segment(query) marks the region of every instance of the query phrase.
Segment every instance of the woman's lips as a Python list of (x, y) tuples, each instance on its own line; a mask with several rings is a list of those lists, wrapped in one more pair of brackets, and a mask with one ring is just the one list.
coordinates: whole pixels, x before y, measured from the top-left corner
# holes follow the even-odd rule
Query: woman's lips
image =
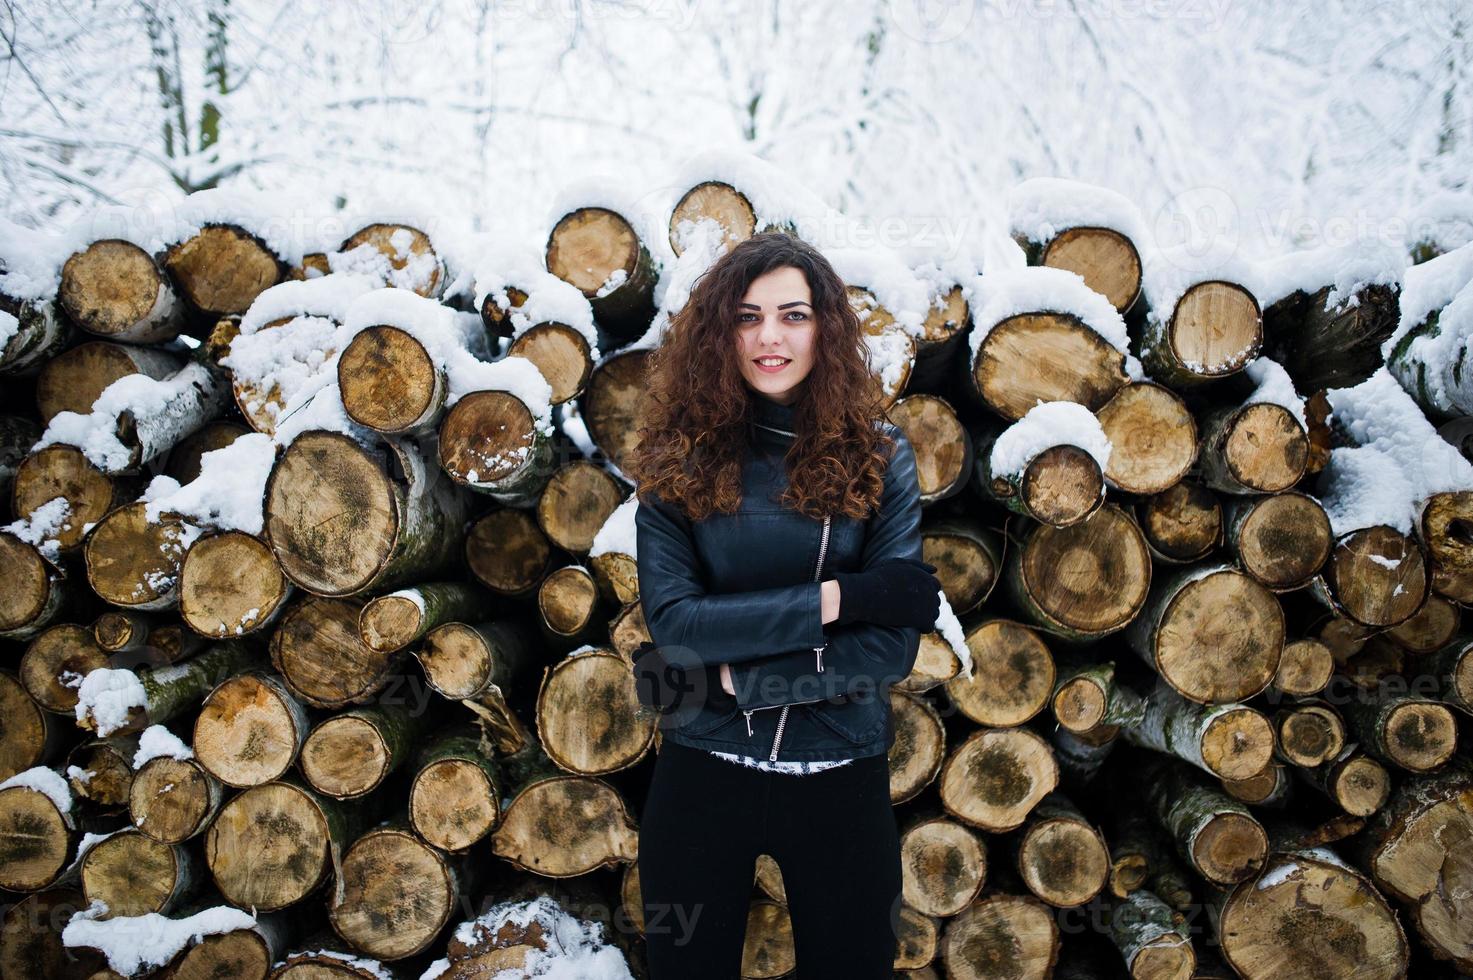
[(778, 373), (791, 363), (791, 359), (785, 359), (781, 364), (774, 366), (770, 366), (763, 364), (760, 360), (754, 359), (753, 363), (759, 370), (765, 373)]

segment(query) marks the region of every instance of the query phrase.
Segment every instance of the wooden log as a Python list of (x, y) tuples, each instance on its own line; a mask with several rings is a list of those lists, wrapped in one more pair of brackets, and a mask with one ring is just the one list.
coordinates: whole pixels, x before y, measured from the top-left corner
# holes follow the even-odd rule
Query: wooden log
[(1138, 889), (1112, 905), (1109, 926), (1110, 938), (1120, 952), (1130, 976), (1136, 980), (1189, 980), (1194, 976), (1196, 964), (1195, 952), (1186, 924), (1175, 911), (1150, 890)]
[(232, 394), (237, 408), (253, 430), (274, 436), (282, 412), (292, 400), (305, 395), (338, 353), (336, 340), (339, 324), (333, 316), (342, 316), (341, 307), (324, 302), (319, 306), (302, 293), (302, 310), (295, 315), (278, 317), (261, 324), (252, 332), (233, 337), (229, 343), (229, 353), (222, 358), (223, 366), (230, 370)]
[(1392, 627), (1406, 621), (1422, 606), (1429, 589), (1428, 567), (1421, 548), (1415, 540), (1386, 525), (1376, 525), (1347, 532), (1337, 537), (1331, 556), (1312, 584), (1312, 594), (1334, 612), (1364, 626), (1376, 628)]
[(15, 320), (14, 332), (0, 348), (0, 374), (16, 377), (26, 377), (36, 374), (49, 360), (62, 352), (71, 342), (76, 331), (69, 319), (56, 314), (54, 304), (44, 300), (17, 300), (0, 291), (0, 319), (9, 317)]
[(429, 631), (446, 622), (461, 621), (485, 609), (489, 601), (487, 595), (473, 584), (459, 581), (444, 581), (421, 584), (369, 599), (359, 611), (358, 632), (363, 643), (379, 653), (390, 653), (406, 648), (422, 639)]
[(18, 517), (28, 517), (57, 497), (64, 497), (68, 510), (67, 525), (60, 528), (54, 536), (62, 553), (73, 550), (82, 544), (85, 533), (113, 509), (136, 499), (141, 488), (137, 476), (106, 473), (91, 463), (78, 448), (57, 444), (44, 447), (31, 453), (17, 465), (12, 493), (14, 514)]
[(653, 294), (657, 271), (651, 255), (627, 217), (607, 208), (590, 206), (576, 208), (561, 217), (550, 231), (545, 250), (545, 265), (549, 272), (579, 288), (592, 304), (595, 318), (620, 340), (634, 339), (646, 329), (655, 313)]
[(890, 690), (890, 706), (894, 741), (889, 753), (891, 804), (896, 805), (914, 798), (934, 782), (944, 763), (946, 752), (946, 734), (941, 713), (925, 698), (910, 694), (897, 686)]
[(1308, 783), (1317, 789), (1348, 814), (1359, 817), (1367, 817), (1382, 809), (1388, 798), (1393, 783), (1385, 765), (1365, 754), (1356, 744), (1345, 745), (1336, 757), (1312, 768), (1295, 767), (1295, 771)]
[(462, 397), (445, 414), (439, 426), (439, 466), (457, 484), (486, 495), (507, 506), (524, 507), (533, 503), (545, 489), (557, 462), (553, 441), (523, 401), (510, 391), (489, 390), (472, 392)]
[(988, 861), (986, 845), (982, 837), (971, 829), (934, 811), (913, 816), (901, 834), (902, 897), (905, 905), (925, 915), (943, 918), (956, 915), (977, 899), (986, 881)]
[(1026, 728), (974, 730), (947, 759), (940, 774), (939, 792), (942, 805), (948, 813), (971, 826), (996, 833), (1020, 827), (1034, 807), (1058, 786), (1059, 766), (1045, 741)]
[(596, 579), (587, 567), (575, 564), (561, 567), (549, 573), (538, 588), (537, 604), (543, 635), (554, 646), (567, 649), (597, 642), (603, 629), (597, 618), (601, 607), (601, 597)]
[(65, 784), (58, 775), (54, 783), (61, 792), (57, 797), (27, 785), (12, 785), (0, 790), (0, 887), (12, 892), (29, 893), (75, 880), (78, 847), (85, 833), (109, 832), (117, 828), (118, 818), (81, 812), (64, 790)]
[(203, 870), (194, 851), (177, 844), (161, 843), (131, 827), (92, 845), (80, 860), (80, 876), (84, 896), (89, 903), (100, 900), (108, 907), (103, 919), (119, 916), (141, 916), (149, 913), (168, 914), (196, 892), (203, 883)]
[(1055, 759), (1066, 782), (1073, 786), (1085, 788), (1093, 781), (1119, 741), (1119, 727), (1103, 725), (1082, 733), (1074, 733), (1060, 725), (1051, 733), (1051, 743)]
[(628, 768), (644, 757), (654, 742), (658, 719), (653, 713), (641, 709), (628, 663), (615, 652), (599, 648), (575, 653), (544, 669), (536, 700), (536, 733), (550, 759), (565, 771), (587, 775), (601, 775)]
[(133, 675), (121, 678), (125, 683), (108, 683), (120, 678), (109, 678), (100, 686), (114, 693), (123, 692), (133, 698), (124, 706), (117, 697), (107, 699), (106, 711), (100, 716), (96, 705), (85, 702), (90, 684), (84, 679), (76, 709), (78, 726), (102, 735), (135, 733), (154, 724), (161, 724), (194, 708), (222, 680), (262, 663), (257, 649), (237, 641), (225, 641), (212, 646), (184, 663), (155, 668), (141, 668), (135, 671), (117, 670), (114, 675)]
[(1163, 759), (1148, 761), (1139, 771), (1140, 780), (1137, 784), (1155, 817), (1174, 842), (1179, 852), (1195, 871), (1212, 883), (1221, 886), (1232, 884), (1251, 876), (1261, 867), (1267, 855), (1268, 843), (1266, 831), (1245, 805), (1233, 799), (1182, 764)]
[(647, 384), (649, 349), (635, 348), (612, 352), (596, 365), (578, 407), (588, 436), (599, 452), (623, 472), (627, 472), (629, 455), (639, 442), (637, 428)]
[[(355, 335), (337, 361), (337, 377), (344, 410), (355, 422), (377, 431), (392, 435), (421, 431), (434, 425), (440, 417), (449, 389), (445, 368), (413, 333), (390, 324), (366, 327)], [(476, 320), (476, 331), (483, 329)]]
[(995, 893), (979, 899), (946, 923), (941, 940), (941, 959), (946, 977), (956, 980), (1045, 980), (1053, 974), (1061, 946), (1060, 930), (1048, 907), (1033, 897)]
[(598, 778), (561, 774), (534, 740), (518, 753), (506, 759), (507, 790), (512, 796), (502, 820), (490, 836), (492, 853), (524, 871), (555, 878), (577, 876), (594, 869), (636, 859), (637, 830), (620, 793)]
[(435, 248), (429, 235), (414, 225), (390, 222), (375, 222), (366, 225), (346, 237), (340, 244), (336, 253), (329, 257), (334, 271), (344, 270), (377, 277), (384, 286), (408, 289), (426, 298), (440, 298), (449, 286), (449, 270), (445, 260)]
[(910, 331), (900, 326), (892, 312), (884, 307), (872, 289), (866, 284), (849, 283), (845, 288), (848, 303), (859, 319), (862, 343), (870, 365), (885, 366), (875, 376), (882, 390), (881, 407), (886, 410), (892, 409), (909, 386), (917, 355), (916, 338)]
[(1441, 773), (1409, 779), (1398, 786), (1387, 806), (1371, 817), (1355, 848), (1359, 864), (1368, 870), (1378, 887), (1407, 906), (1405, 910), (1420, 936), (1439, 960), (1447, 960), (1464, 973), (1473, 967), (1473, 916), (1467, 915), (1470, 894), (1459, 885), (1469, 874), (1470, 851), (1465, 842), (1473, 831), (1473, 773), (1463, 759)]
[(466, 508), (465, 498), (409, 444), (386, 440), (371, 452), (340, 433), (317, 430), (301, 433), (276, 460), (266, 485), (265, 532), (284, 573), (302, 588), (323, 596), (342, 596), (424, 580), (448, 565), (458, 547)]
[(915, 453), (921, 501), (925, 505), (954, 496), (961, 491), (973, 474), (975, 462), (982, 457), (974, 452), (974, 439), (959, 419), (956, 411), (946, 399), (933, 394), (917, 393), (899, 399), (889, 409), (889, 417), (908, 437)]
[(1103, 475), (1110, 486), (1129, 493), (1144, 495), (1162, 493), (1177, 485), (1187, 474), (1196, 461), (1198, 452), (1198, 436), (1196, 422), (1179, 396), (1164, 386), (1148, 381), (1132, 382), (1123, 385), (1096, 413), (1112, 449)]
[(104, 390), (113, 382), (128, 375), (141, 374), (156, 380), (163, 380), (178, 371), (184, 364), (184, 358), (175, 353), (160, 349), (101, 341), (89, 341), (71, 348), (46, 361), (36, 379), (36, 402), (43, 425), (48, 424), (62, 410), (84, 415), (90, 414), (93, 405)]
[(425, 950), (450, 920), (468, 886), (468, 865), (423, 842), (402, 822), (393, 821), (365, 832), (348, 847), (341, 858), (341, 898), (328, 904), (328, 916), (334, 930), (355, 948), (381, 960), (399, 960)]
[(243, 314), (260, 293), (283, 279), (286, 271), (284, 263), (258, 236), (236, 224), (205, 224), (193, 235), (168, 247), (163, 263), (171, 278), (190, 307), (213, 322), (226, 314)]
[(138, 736), (125, 735), (99, 739), (90, 739), (78, 744), (67, 755), (67, 764), (63, 769), (70, 789), (75, 797), (89, 801), (98, 812), (117, 811), (127, 806), (133, 777), (132, 760), (138, 748)]
[(537, 501), (535, 513), (540, 527), (549, 540), (559, 547), (576, 555), (586, 555), (592, 546), (594, 537), (626, 497), (625, 491), (606, 468), (588, 460), (573, 460), (552, 473)]
[(1454, 602), (1435, 593), (1430, 593), (1419, 610), (1400, 624), (1385, 631), (1385, 637), (1411, 653), (1418, 654), (1435, 652), (1454, 640), (1461, 625), (1461, 608)]
[(1235, 799), (1253, 806), (1282, 808), (1292, 800), (1292, 780), (1289, 774), (1290, 766), (1272, 760), (1263, 771), (1241, 779), (1220, 779), (1224, 791)]
[(1075, 316), (1063, 313), (1038, 312), (1012, 315), (995, 324), (976, 324), (972, 330), (981, 338), (972, 349), (969, 375), (973, 393), (994, 411), (1011, 422), (1020, 418), (1039, 401), (1073, 401), (1097, 412), (1128, 380), (1124, 366), (1124, 354)]
[(215, 686), (205, 699), (194, 724), (192, 742), (197, 759), (206, 771), (226, 785), (239, 788), (259, 785), (281, 778), (297, 761), (311, 726), (305, 709), (280, 678), (260, 669), (232, 677)]
[(1100, 726), (1123, 727), (1137, 726), (1144, 720), (1145, 702), (1133, 691), (1115, 682), (1115, 662), (1096, 663), (1079, 657), (1070, 657), (1061, 664), (1050, 702), (1055, 717), (1060, 725), (1074, 735), (1082, 735)]
[(30, 768), (48, 763), (61, 751), (63, 739), (68, 732), (62, 721), (54, 717), (30, 696), (16, 673), (0, 669), (0, 718), (6, 719), (0, 726), (0, 782)]
[(21, 658), (19, 669), (19, 678), (27, 693), (45, 710), (60, 714), (71, 715), (78, 701), (77, 688), (83, 678), (91, 671), (109, 665), (107, 653), (98, 646), (91, 630), (79, 624), (64, 623), (48, 628), (31, 640)]
[(1409, 950), (1397, 917), (1371, 883), (1326, 847), (1273, 853), (1260, 872), (1231, 890), (1216, 917), (1218, 937), (1225, 957), (1242, 978), (1301, 976), (1392, 978), (1407, 976)]
[(1381, 685), (1361, 691), (1361, 696), (1347, 699), (1341, 710), (1352, 732), (1370, 754), (1383, 761), (1414, 772), (1428, 772), (1446, 764), (1456, 752), (1458, 732), (1455, 716), (1446, 705), (1432, 699)]
[(1185, 480), (1136, 503), (1134, 515), (1154, 559), (1165, 564), (1183, 564), (1201, 560), (1223, 540), (1223, 507), (1217, 496), (1197, 483)]
[(272, 782), (250, 787), (227, 801), (205, 834), (205, 856), (216, 886), (227, 901), (239, 907), (273, 911), (299, 903), (327, 879), (343, 848), (356, 839), (369, 811), (362, 806), (346, 806), (318, 794), (293, 780)]
[(1335, 668), (1335, 661), (1329, 646), (1322, 641), (1313, 637), (1303, 637), (1286, 642), (1270, 690), (1273, 694), (1294, 697), (1310, 697), (1324, 691), (1329, 684)]
[(1141, 256), (1135, 244), (1126, 234), (1111, 228), (1081, 224), (1061, 229), (1046, 241), (1026, 241), (1021, 243), (1030, 265), (1038, 265), (1068, 270), (1081, 276), (1088, 287), (1104, 296), (1122, 314), (1133, 307), (1141, 293), (1142, 277)]
[(1093, 640), (1123, 628), (1142, 611), (1151, 582), (1151, 562), (1143, 536), (1133, 521), (1117, 506), (1107, 503), (1087, 520), (1062, 530), (1038, 524), (1025, 530), (1019, 543), (1008, 558), (1004, 576), (1011, 598), (1039, 628), (1070, 641)]
[(944, 517), (927, 517), (922, 526), (924, 560), (937, 568), (936, 574), (951, 610), (959, 617), (976, 611), (990, 596), (1001, 576), (1006, 548), (1003, 536), (974, 515), (949, 515)]
[(1427, 659), (1419, 662), (1418, 666), (1425, 666), (1426, 672), (1437, 679), (1440, 690), (1440, 699), (1445, 703), (1459, 709), (1465, 714), (1473, 715), (1473, 637), (1458, 636)]
[(1198, 386), (1208, 381), (1237, 373), (1258, 356), (1264, 338), (1260, 306), (1251, 292), (1238, 284), (1214, 279), (1197, 282), (1182, 292), (1171, 311), (1152, 309), (1139, 342), (1141, 362), (1147, 376), (1176, 389)]
[(947, 682), (946, 689), (952, 705), (981, 726), (1008, 727), (1023, 724), (1043, 710), (1054, 687), (1055, 667), (1049, 648), (1037, 632), (1024, 625), (1006, 619), (989, 619), (973, 624), (964, 636), (972, 659), (973, 669), (971, 676), (959, 675)]
[(360, 599), (341, 599), (310, 596), (289, 604), (270, 640), (271, 663), (294, 695), (313, 707), (334, 709), (369, 701), (390, 683), (400, 656), (371, 649), (361, 642), (358, 626), (362, 603)]
[(552, 389), (550, 401), (553, 406), (565, 405), (584, 393), (594, 368), (594, 351), (585, 332), (566, 324), (555, 322), (540, 322), (516, 333), (506, 352), (506, 356), (522, 357), (533, 363)]
[(528, 512), (510, 508), (498, 508), (474, 520), (464, 537), (464, 551), (466, 563), (473, 579), (497, 595), (510, 596), (525, 594), (538, 586), (545, 574), (552, 556), (552, 545)]
[(1429, 558), (1448, 568), (1466, 572), (1473, 569), (1473, 544), (1469, 537), (1469, 528), (1473, 523), (1473, 490), (1463, 490), (1436, 492), (1421, 502), (1414, 532), (1427, 551)]
[(162, 610), (177, 607), (179, 570), (192, 532), (180, 521), (167, 518), (152, 523), (146, 516), (147, 503), (141, 500), (115, 509), (101, 519), (85, 541), (83, 551), (87, 580), (93, 591), (107, 602), (126, 608), (145, 610)]
[(408, 818), (415, 831), (430, 844), (450, 852), (464, 851), (489, 834), (502, 819), (503, 777), (490, 749), (471, 725), (456, 725), (442, 732), (424, 746), (414, 763), (415, 770), (408, 797)]
[[(1152, 583), (1149, 600), (1125, 632), (1125, 640), (1178, 694), (1201, 703), (1224, 703), (1244, 700), (1264, 690), (1276, 675), (1284, 643), (1285, 629), (1283, 611), (1275, 595), (1247, 575), (1226, 564), (1209, 562), (1169, 569)], [(1231, 608), (1231, 619), (1223, 614)]]
[(61, 938), (63, 927), (73, 915), (88, 907), (77, 887), (66, 885), (40, 891), (19, 898), (7, 907), (0, 923), (0, 973), (7, 977), (30, 978), (63, 978), (92, 976), (104, 968), (105, 960), (98, 952), (84, 947), (66, 947)]
[(1289, 489), (1306, 474), (1309, 460), (1309, 442), (1304, 428), (1287, 408), (1270, 402), (1250, 402), (1242, 405), (1214, 408), (1206, 413), (1200, 422), (1201, 442), (1199, 453), (1199, 476), (1207, 486), (1231, 494), (1276, 493)]
[(916, 361), (907, 384), (911, 391), (944, 391), (953, 386), (957, 365), (964, 361), (968, 333), (971, 323), (971, 311), (961, 283), (954, 281), (957, 277), (942, 275), (939, 279), (929, 278), (930, 300), (916, 343)]
[(1122, 726), (1122, 736), (1133, 744), (1180, 759), (1221, 779), (1243, 779), (1262, 772), (1272, 759), (1275, 747), (1274, 730), (1268, 719), (1254, 708), (1232, 702), (1204, 705), (1187, 700), (1168, 687), (1156, 686), (1145, 697), (1139, 724)]
[[(1369, 377), (1384, 363), (1380, 348), (1397, 328), (1399, 285), (1372, 283), (1352, 291), (1342, 291), (1329, 284), (1310, 292), (1300, 289), (1265, 309), (1265, 353), (1285, 367), (1300, 392), (1352, 386)], [(1338, 300), (1332, 308), (1327, 301), (1333, 292)]]
[(189, 547), (180, 564), (178, 592), (180, 617), (199, 635), (221, 638), (241, 636), (263, 630), (277, 621), (292, 593), (292, 584), (285, 576), (270, 546), (262, 537), (237, 530), (227, 530), (202, 536)]
[(1287, 762), (1303, 768), (1313, 768), (1339, 756), (1346, 743), (1345, 723), (1331, 705), (1322, 701), (1305, 701), (1283, 708), (1274, 717), (1278, 754)]
[(1282, 592), (1300, 588), (1319, 572), (1329, 557), (1333, 541), (1330, 523), (1322, 505), (1310, 495), (1291, 490), (1262, 496), (1226, 500), (1225, 536), (1228, 546), (1244, 571), (1271, 591)]
[(266, 980), (274, 964), (286, 953), (290, 938), (295, 930), (287, 913), (262, 913), (254, 926), (206, 936), (186, 949), (160, 973), (161, 980), (192, 980), (209, 977), (229, 977), (241, 980)]
[[(757, 232), (759, 219), (755, 208), (748, 197), (730, 183), (718, 180), (704, 180), (685, 191), (672, 209), (668, 228), (669, 240), (672, 250), (677, 257), (683, 254), (690, 242), (699, 241), (698, 236), (705, 233), (700, 227), (704, 223), (714, 224), (724, 251), (728, 251)], [(765, 225), (762, 230), (771, 230)]]
[(413, 652), (423, 668), (429, 684), (439, 693), (454, 700), (471, 699), (494, 693), (504, 694), (512, 690), (517, 678), (530, 674), (534, 666), (536, 637), (523, 619), (506, 618), (476, 625), (456, 622), (442, 624), (427, 634), (422, 645)]
[(1117, 801), (1115, 825), (1111, 828), (1109, 894), (1119, 900), (1138, 890), (1147, 890), (1175, 911), (1188, 912), (1193, 905), (1199, 881), (1183, 867), (1163, 830), (1149, 814), (1127, 802)]
[(414, 751), (417, 740), (429, 728), (431, 717), (424, 707), (387, 702), (350, 709), (320, 721), (308, 734), (301, 750), (298, 765), (304, 777), (319, 793), (338, 799), (359, 798), (379, 788), (391, 774), (405, 765)]
[[(989, 499), (1016, 513), (1053, 527), (1067, 527), (1078, 523), (1096, 512), (1106, 498), (1103, 471), (1094, 457), (1082, 447), (1063, 442), (1040, 450), (1019, 469), (995, 473), (992, 466), (992, 451), (1003, 430), (995, 426), (977, 432), (973, 480)], [(1028, 424), (1020, 421), (1015, 426)]]
[(897, 971), (905, 970), (908, 976), (916, 969), (928, 967), (937, 957), (940, 941), (941, 923), (936, 918), (925, 915), (914, 909), (900, 905), (896, 931), (896, 954), (892, 964)]
[(1110, 854), (1102, 834), (1067, 797), (1055, 792), (1044, 797), (1030, 814), (1017, 844), (1017, 865), (1020, 876), (1031, 893), (1049, 905), (1063, 908), (1083, 905), (1101, 892), (1110, 876)]
[(162, 843), (173, 844), (196, 838), (211, 824), (223, 801), (223, 786), (196, 758), (178, 759), (168, 756), (157, 756), (144, 763), (135, 774), (130, 788), (129, 807), (132, 821), (139, 831)]
[(176, 293), (174, 285), (154, 257), (135, 244), (118, 239), (101, 239), (72, 254), (62, 266), (57, 302), (69, 319), (84, 331), (110, 340), (144, 344), (173, 340), (184, 326), (184, 307)]

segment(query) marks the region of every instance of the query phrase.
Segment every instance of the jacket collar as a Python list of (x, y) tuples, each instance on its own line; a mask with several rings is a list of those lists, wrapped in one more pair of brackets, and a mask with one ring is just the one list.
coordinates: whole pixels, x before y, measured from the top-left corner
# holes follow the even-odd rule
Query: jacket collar
[(780, 437), (790, 439), (795, 437), (795, 419), (796, 411), (793, 406), (779, 404), (760, 394), (749, 393), (750, 412), (749, 417), (753, 424), (759, 427), (759, 434), (769, 438)]

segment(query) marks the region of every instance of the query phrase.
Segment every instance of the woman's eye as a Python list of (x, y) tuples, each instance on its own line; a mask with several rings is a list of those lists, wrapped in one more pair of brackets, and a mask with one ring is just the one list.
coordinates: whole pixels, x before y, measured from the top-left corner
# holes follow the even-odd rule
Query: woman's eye
[(800, 311), (792, 311), (791, 315), (796, 317), (800, 319), (807, 319), (807, 315)]

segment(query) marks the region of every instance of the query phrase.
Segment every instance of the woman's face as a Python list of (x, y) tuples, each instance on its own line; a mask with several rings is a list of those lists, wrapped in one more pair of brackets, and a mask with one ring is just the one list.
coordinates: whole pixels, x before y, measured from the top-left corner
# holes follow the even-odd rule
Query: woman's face
[[(750, 387), (779, 404), (790, 405), (797, 396), (799, 384), (806, 378), (813, 366), (813, 350), (817, 335), (809, 285), (802, 271), (794, 267), (781, 267), (754, 278), (737, 308), (739, 356), (743, 376)], [(776, 357), (780, 366), (770, 368), (761, 363)]]

